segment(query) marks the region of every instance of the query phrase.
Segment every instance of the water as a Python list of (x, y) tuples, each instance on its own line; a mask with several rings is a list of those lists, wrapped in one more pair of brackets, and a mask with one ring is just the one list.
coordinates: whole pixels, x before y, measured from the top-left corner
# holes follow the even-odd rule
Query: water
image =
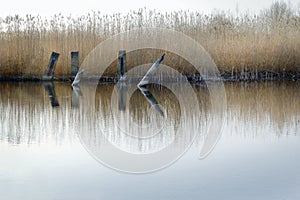
[[(220, 104), (226, 102), (226, 110), (214, 110), (210, 99), (211, 95), (205, 86), (192, 86), (199, 106), (197, 110), (194, 104), (188, 103), (183, 111), (181, 103), (170, 89), (154, 85), (148, 89), (166, 117), (162, 117), (139, 90), (133, 92), (127, 100), (130, 86), (120, 87), (115, 94), (113, 85), (99, 85), (95, 95), (90, 94), (87, 86), (74, 91), (67, 83), (44, 84), (40, 83), (0, 83), (0, 92), (0, 199), (6, 200), (23, 199), (195, 199), (300, 199), (300, 86), (300, 82), (268, 83), (225, 83), (227, 102), (221, 99)], [(177, 161), (151, 173), (136, 174), (120, 172), (119, 169), (112, 169), (110, 164), (122, 165), (123, 160), (108, 148), (110, 143), (117, 145), (125, 151), (141, 154), (158, 150), (161, 146), (166, 147), (174, 142), (171, 151), (176, 152), (187, 150)], [(199, 159), (213, 119), (221, 119), (223, 127), (219, 136), (206, 157)], [(156, 128), (164, 130), (164, 135), (148, 142), (133, 141), (123, 136), (120, 127), (140, 137), (147, 137)], [(84, 108), (89, 99), (95, 103), (92, 112)], [(117, 159), (119, 163), (103, 163), (103, 159)], [(195, 133), (196, 138), (185, 137), (194, 135), (190, 133)], [(189, 148), (189, 143), (193, 138), (193, 145)], [(132, 121), (128, 121), (126, 117), (130, 116)], [(137, 167), (144, 164), (136, 162)], [(172, 141), (172, 135), (177, 139)], [(147, 126), (150, 122), (155, 125)]]

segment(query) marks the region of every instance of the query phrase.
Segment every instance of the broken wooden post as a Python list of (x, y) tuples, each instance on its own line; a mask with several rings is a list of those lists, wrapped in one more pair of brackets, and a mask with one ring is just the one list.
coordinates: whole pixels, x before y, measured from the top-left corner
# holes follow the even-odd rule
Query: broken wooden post
[(124, 50), (120, 50), (118, 56), (118, 78), (119, 80), (123, 78), (125, 78), (126, 72), (126, 51)]
[(79, 67), (79, 52), (77, 51), (75, 52), (71, 52), (71, 77), (74, 78), (75, 78), (76, 74), (78, 73)]
[(150, 67), (150, 68), (144, 76), (142, 80), (139, 82), (137, 86), (139, 86), (137, 87), (143, 86), (149, 83), (150, 79), (157, 70), (160, 64), (164, 59), (165, 53)]
[(54, 77), (54, 73), (57, 62), (59, 57), (59, 53), (53, 52), (51, 53), (53, 54), (51, 54), (49, 62), (48, 67), (45, 72), (43, 78), (43, 80), (52, 80)]

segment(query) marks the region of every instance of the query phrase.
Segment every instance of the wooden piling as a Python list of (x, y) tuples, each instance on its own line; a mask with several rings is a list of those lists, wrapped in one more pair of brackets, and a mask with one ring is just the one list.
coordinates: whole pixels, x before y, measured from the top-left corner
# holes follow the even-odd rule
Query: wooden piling
[(79, 52), (77, 51), (75, 52), (71, 52), (71, 77), (74, 78), (75, 78), (76, 74), (78, 73), (79, 67)]
[(124, 50), (120, 50), (118, 56), (118, 79), (121, 79), (126, 73), (126, 51)]
[(45, 72), (43, 78), (43, 80), (52, 80), (54, 77), (54, 73), (57, 62), (59, 57), (59, 53), (53, 52), (51, 53), (53, 54), (51, 54), (49, 62), (48, 67)]

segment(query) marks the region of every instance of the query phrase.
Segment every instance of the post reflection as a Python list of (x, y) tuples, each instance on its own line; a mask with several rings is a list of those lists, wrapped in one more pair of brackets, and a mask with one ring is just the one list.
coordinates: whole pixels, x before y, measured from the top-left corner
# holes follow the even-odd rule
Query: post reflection
[(57, 107), (59, 106), (59, 102), (58, 102), (56, 94), (55, 89), (53, 82), (44, 82), (43, 84), (45, 89), (47, 92), (49, 96), (51, 105), (53, 107)]
[(84, 96), (83, 95), (81, 90), (79, 86), (80, 85), (72, 85), (72, 93), (71, 104), (72, 108), (78, 108), (79, 106), (79, 101), (80, 97)]
[(154, 109), (163, 117), (164, 117), (164, 114), (162, 110), (159, 105), (159, 104), (156, 100), (152, 94), (147, 88), (146, 86), (142, 86), (138, 87), (139, 89), (146, 98), (147, 100)]
[(126, 102), (127, 86), (126, 82), (122, 81), (120, 81), (117, 83), (118, 93), (118, 107), (119, 111), (125, 111), (126, 109)]

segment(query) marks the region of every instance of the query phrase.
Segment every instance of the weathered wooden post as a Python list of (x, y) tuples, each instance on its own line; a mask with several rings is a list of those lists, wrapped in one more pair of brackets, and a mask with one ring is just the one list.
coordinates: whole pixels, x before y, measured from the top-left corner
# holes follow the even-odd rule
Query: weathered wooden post
[(74, 78), (75, 78), (76, 74), (78, 73), (79, 67), (79, 52), (77, 51), (75, 52), (71, 52), (71, 77)]
[(45, 89), (47, 92), (49, 96), (52, 108), (53, 107), (58, 107), (59, 105), (59, 103), (56, 96), (55, 88), (53, 82), (44, 82), (43, 84)]
[(48, 67), (45, 72), (43, 76), (43, 80), (52, 80), (54, 77), (54, 73), (57, 62), (59, 57), (59, 53), (53, 52), (51, 53), (53, 54), (51, 54), (49, 62)]
[(118, 56), (118, 76), (117, 74), (118, 79), (124, 78), (125, 76), (123, 75), (126, 75), (126, 51), (124, 50), (120, 50)]

